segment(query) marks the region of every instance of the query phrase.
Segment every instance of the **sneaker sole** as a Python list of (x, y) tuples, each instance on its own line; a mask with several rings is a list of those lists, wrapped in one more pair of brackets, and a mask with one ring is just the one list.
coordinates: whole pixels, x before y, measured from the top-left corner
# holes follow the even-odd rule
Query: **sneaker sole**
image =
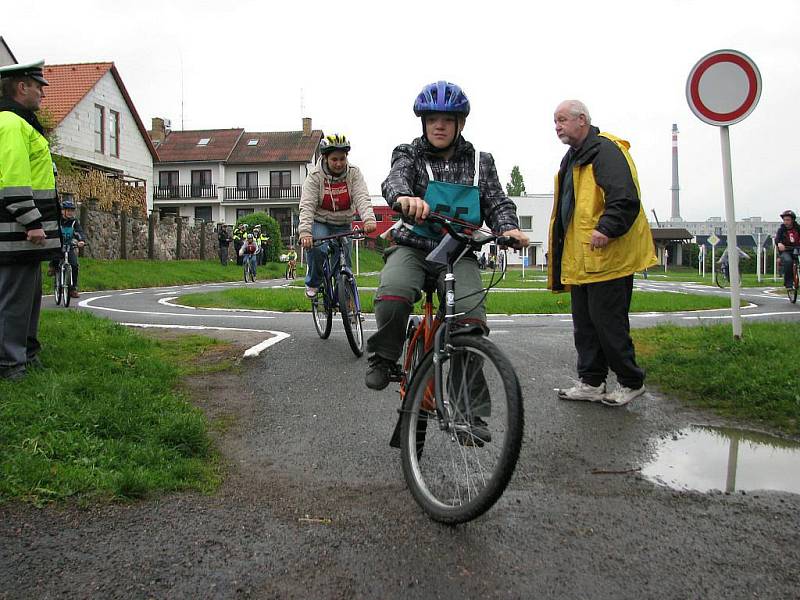
[(637, 391), (638, 393), (632, 396), (624, 402), (618, 403), (609, 401), (605, 399), (602, 400), (603, 405), (613, 407), (618, 407), (625, 406), (633, 400), (637, 398), (642, 396), (645, 392), (644, 386)]
[(582, 397), (568, 396), (563, 394), (559, 391), (558, 396), (559, 400), (568, 401), (582, 402), (597, 403), (602, 403), (605, 398), (602, 396), (590, 397), (586, 396)]

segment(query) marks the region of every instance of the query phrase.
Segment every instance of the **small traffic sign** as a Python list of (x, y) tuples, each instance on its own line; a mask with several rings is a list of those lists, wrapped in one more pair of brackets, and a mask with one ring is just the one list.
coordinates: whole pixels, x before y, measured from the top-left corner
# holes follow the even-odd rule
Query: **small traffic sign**
[(707, 242), (713, 246), (715, 246), (719, 243), (720, 239), (713, 233), (708, 237)]
[(746, 118), (754, 109), (760, 98), (762, 86), (760, 73), (755, 63), (743, 53), (733, 50), (718, 50), (703, 57), (691, 70), (686, 85), (686, 97), (692, 112), (701, 120), (712, 125), (723, 126), (734, 124)]

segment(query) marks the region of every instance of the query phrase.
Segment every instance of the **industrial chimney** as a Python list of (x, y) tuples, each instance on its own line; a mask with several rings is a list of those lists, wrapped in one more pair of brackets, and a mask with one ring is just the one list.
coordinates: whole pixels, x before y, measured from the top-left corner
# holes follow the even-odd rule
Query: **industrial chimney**
[(671, 221), (681, 221), (679, 202), (679, 188), (678, 161), (678, 132), (677, 124), (672, 124), (672, 185), (671, 190), (672, 194)]

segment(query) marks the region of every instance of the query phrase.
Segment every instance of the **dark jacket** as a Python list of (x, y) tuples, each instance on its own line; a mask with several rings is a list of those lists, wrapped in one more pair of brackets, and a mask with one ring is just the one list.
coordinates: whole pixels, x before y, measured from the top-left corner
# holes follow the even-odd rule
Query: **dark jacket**
[[(776, 246), (780, 242), (786, 246), (794, 246), (799, 244), (792, 244), (788, 236), (790, 230), (782, 223), (779, 227), (776, 234), (775, 239)], [(794, 229), (800, 233), (800, 228), (796, 221), (794, 224)]]
[[(425, 164), (426, 158), (431, 167), (435, 180), (466, 185), (473, 185), (475, 164), (473, 145), (460, 135), (453, 154), (447, 162), (436, 154), (436, 150), (425, 138), (417, 138), (410, 144), (403, 144), (395, 148), (392, 155), (390, 172), (382, 186), (382, 195), (391, 207), (399, 196), (424, 197), (429, 182)], [(515, 204), (506, 195), (499, 181), (493, 157), (489, 153), (480, 151), (480, 166), (479, 189), (482, 220), (494, 231), (500, 233), (519, 228)], [(399, 244), (430, 250), (436, 247), (437, 242), (417, 235), (408, 228), (403, 227), (392, 230), (393, 240)]]

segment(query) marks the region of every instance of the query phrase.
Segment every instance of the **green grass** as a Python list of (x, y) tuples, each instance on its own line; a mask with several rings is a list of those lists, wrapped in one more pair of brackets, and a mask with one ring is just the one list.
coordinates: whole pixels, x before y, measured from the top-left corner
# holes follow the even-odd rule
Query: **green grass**
[(637, 358), (647, 372), (648, 381), (666, 393), (680, 397), (692, 405), (713, 410), (719, 414), (761, 423), (794, 434), (800, 434), (800, 363), (796, 358), (797, 341), (800, 337), (800, 323), (749, 323), (744, 326), (742, 340), (733, 340), (730, 324), (685, 328), (670, 326), (634, 330), (632, 334), (636, 344)]
[[(710, 271), (707, 271), (704, 278), (699, 274), (696, 268), (680, 267), (675, 268), (671, 267), (665, 274), (663, 267), (655, 267), (648, 271), (649, 280), (656, 281), (694, 282), (712, 286), (716, 285), (711, 276)], [(782, 277), (779, 272), (779, 281), (774, 281), (772, 273), (766, 274), (762, 274), (762, 282), (758, 282), (756, 273), (742, 273), (742, 287), (778, 287), (782, 286)], [(636, 273), (636, 279), (644, 279), (641, 273)]]
[(0, 382), (0, 502), (17, 499), (38, 504), (70, 497), (140, 498), (155, 492), (181, 490), (211, 491), (218, 483), (217, 466), (204, 415), (177, 390), (179, 378), (197, 371), (189, 366), (192, 358), (219, 342), (198, 336), (181, 337), (176, 341), (157, 341), (141, 336), (124, 327), (81, 311), (43, 311), (40, 326), (44, 369), (31, 371), (21, 382)]
[[(189, 306), (273, 310), (288, 312), (310, 311), (310, 303), (302, 290), (293, 288), (283, 289), (246, 289), (238, 288), (217, 292), (188, 294), (180, 297), (178, 302)], [(571, 313), (570, 294), (553, 294), (542, 290), (542, 292), (505, 292), (489, 293), (486, 306), (488, 313), (503, 314), (546, 313)], [(724, 297), (648, 292), (634, 292), (631, 310), (635, 312), (656, 312), (724, 308), (730, 306), (730, 300)], [(363, 312), (373, 312), (374, 292), (361, 290), (360, 294)]]
[[(82, 291), (106, 290), (164, 286), (210, 282), (237, 281), (242, 279), (242, 267), (231, 261), (226, 268), (217, 261), (182, 260), (162, 261), (138, 260), (100, 260), (81, 258), (79, 284)], [(285, 274), (285, 263), (269, 263), (257, 268), (259, 279), (281, 278)], [(47, 263), (43, 263), (43, 293), (48, 294), (53, 292), (53, 278), (46, 275)], [(303, 272), (298, 266), (298, 276)]]

